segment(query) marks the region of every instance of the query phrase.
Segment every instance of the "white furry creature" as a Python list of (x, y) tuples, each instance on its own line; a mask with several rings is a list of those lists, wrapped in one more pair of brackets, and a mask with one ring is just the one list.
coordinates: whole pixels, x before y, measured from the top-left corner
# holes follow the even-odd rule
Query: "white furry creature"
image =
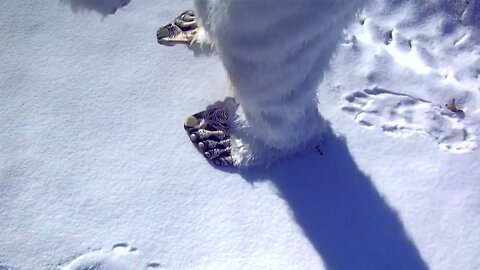
[(317, 109), (317, 87), (342, 36), (343, 31), (354, 18), (365, 1), (359, 0), (195, 0), (195, 10), (184, 13), (178, 17), (170, 24), (161, 28), (157, 34), (160, 43), (166, 45), (185, 42), (192, 46), (204, 48), (213, 48), (219, 56), (228, 74), (232, 86), (235, 106), (226, 106), (230, 119), (228, 133), (225, 137), (215, 129), (216, 135), (211, 133), (213, 129), (201, 131), (203, 127), (197, 120), (189, 125), (192, 141), (201, 145), (200, 149), (206, 150), (205, 155), (219, 165), (249, 166), (270, 164), (284, 157), (313, 146), (320, 141), (325, 124)]

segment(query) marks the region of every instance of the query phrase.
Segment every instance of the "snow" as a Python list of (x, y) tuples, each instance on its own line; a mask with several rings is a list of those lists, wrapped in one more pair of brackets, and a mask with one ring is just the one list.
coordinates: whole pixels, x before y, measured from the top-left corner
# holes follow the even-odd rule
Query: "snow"
[[(333, 130), (326, 135), (321, 156), (315, 149), (271, 167), (241, 171), (216, 169), (205, 161), (188, 141), (182, 126), (183, 118), (227, 96), (228, 81), (219, 60), (214, 57), (195, 58), (184, 46), (162, 48), (156, 43), (155, 30), (185, 9), (191, 8), (191, 1), (100, 1), (97, 6), (91, 1), (7, 1), (0, 2), (0, 105), (0, 269), (333, 269), (480, 269), (480, 171), (479, 167), (480, 109), (480, 22), (478, 1), (382, 1), (378, 1), (366, 10), (350, 28), (319, 88), (319, 108)], [(454, 97), (463, 113), (453, 113), (444, 106)]]

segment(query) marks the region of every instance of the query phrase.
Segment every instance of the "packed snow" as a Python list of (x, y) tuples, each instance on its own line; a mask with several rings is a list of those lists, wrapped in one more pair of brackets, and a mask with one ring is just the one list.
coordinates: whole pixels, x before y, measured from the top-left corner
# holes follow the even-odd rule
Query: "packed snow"
[(210, 165), (193, 147), (183, 129), (183, 119), (228, 95), (229, 81), (217, 57), (195, 57), (185, 46), (161, 47), (156, 43), (155, 30), (181, 12), (194, 7), (191, 0), (121, 1), (117, 0), (23, 1), (6, 0), (0, 3), (0, 127), (0, 269), (126, 270), (149, 269), (388, 269), (451, 270), (480, 269), (480, 1), (424, 1), (378, 0), (366, 8), (345, 32), (345, 36), (318, 88), (319, 110), (331, 125), (322, 145), (268, 168), (220, 170)]

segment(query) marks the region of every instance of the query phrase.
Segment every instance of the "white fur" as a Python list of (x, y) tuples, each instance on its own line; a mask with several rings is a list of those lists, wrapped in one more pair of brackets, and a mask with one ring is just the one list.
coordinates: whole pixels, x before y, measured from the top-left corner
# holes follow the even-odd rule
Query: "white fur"
[(227, 71), (233, 87), (234, 97), (240, 105), (236, 112), (235, 128), (232, 133), (233, 148), (232, 153), (237, 165), (253, 165), (273, 162), (285, 156), (299, 151), (319, 141), (324, 124), (317, 108), (316, 95), (316, 88), (326, 69), (344, 30), (355, 16), (364, 1), (360, 0), (195, 0), (196, 8), (204, 34), (199, 40), (213, 43)]

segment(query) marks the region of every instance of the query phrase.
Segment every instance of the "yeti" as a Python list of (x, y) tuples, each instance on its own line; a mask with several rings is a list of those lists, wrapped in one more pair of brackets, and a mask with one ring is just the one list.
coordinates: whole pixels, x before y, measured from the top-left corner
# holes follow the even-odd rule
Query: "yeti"
[(231, 84), (233, 97), (212, 105), (203, 113), (190, 116), (185, 123), (185, 127), (191, 139), (208, 159), (221, 166), (254, 166), (271, 164), (289, 155), (300, 152), (319, 143), (327, 125), (319, 113), (317, 99), (317, 87), (329, 65), (331, 59), (346, 27), (350, 24), (364, 4), (363, 0), (194, 0), (195, 9), (182, 13), (170, 23), (156, 31), (159, 44), (170, 46), (184, 43), (192, 50), (218, 55), (226, 70)]

